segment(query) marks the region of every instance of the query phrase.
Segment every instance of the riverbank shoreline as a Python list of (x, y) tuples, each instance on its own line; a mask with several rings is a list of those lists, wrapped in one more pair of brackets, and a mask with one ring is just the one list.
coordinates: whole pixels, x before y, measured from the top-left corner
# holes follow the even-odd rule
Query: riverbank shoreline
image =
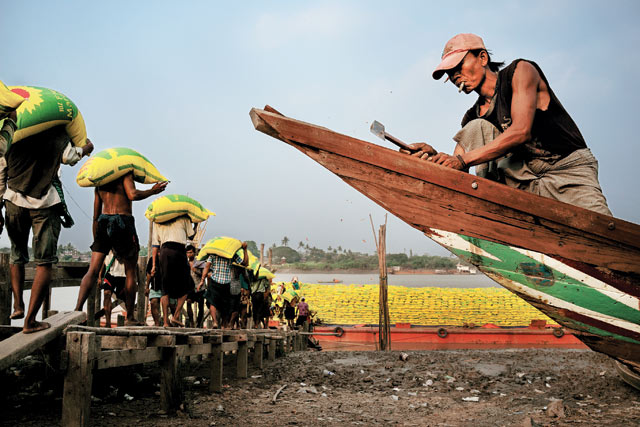
[[(342, 274), (378, 274), (378, 270), (358, 269), (330, 269), (332, 270), (314, 269), (304, 270), (288, 268), (289, 267), (281, 268), (276, 266), (272, 271), (273, 271), (279, 274), (333, 274), (337, 275)], [(468, 276), (474, 274), (464, 273), (458, 273), (457, 270), (401, 270), (399, 271), (389, 271), (388, 275), (453, 275)]]

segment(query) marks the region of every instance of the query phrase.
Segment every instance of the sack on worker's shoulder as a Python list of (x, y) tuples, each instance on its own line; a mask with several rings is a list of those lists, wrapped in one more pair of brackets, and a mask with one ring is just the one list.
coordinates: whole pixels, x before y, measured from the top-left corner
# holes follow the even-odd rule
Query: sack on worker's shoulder
[(200, 260), (206, 259), (209, 255), (216, 255), (228, 259), (232, 259), (237, 251), (242, 247), (242, 243), (240, 240), (229, 237), (223, 237), (214, 238), (208, 241), (199, 252), (197, 258)]
[(82, 166), (78, 172), (76, 181), (80, 187), (95, 187), (107, 184), (121, 177), (132, 171), (134, 180), (140, 183), (147, 184), (168, 181), (148, 159), (135, 150), (128, 148), (111, 148), (99, 152), (89, 158)]
[(9, 86), (10, 91), (19, 96), (24, 100), (16, 110), (17, 116), (17, 129), (13, 138), (13, 144), (21, 140), (56, 126), (63, 125), (73, 144), (78, 147), (83, 147), (87, 141), (87, 134), (84, 120), (77, 106), (65, 95), (52, 89), (30, 86)]
[(206, 220), (211, 215), (215, 215), (215, 213), (210, 211), (202, 206), (199, 202), (187, 196), (175, 194), (176, 195), (165, 195), (154, 200), (147, 208), (145, 215), (147, 219), (156, 223), (163, 223), (173, 219), (184, 215), (188, 215), (193, 223), (198, 223)]

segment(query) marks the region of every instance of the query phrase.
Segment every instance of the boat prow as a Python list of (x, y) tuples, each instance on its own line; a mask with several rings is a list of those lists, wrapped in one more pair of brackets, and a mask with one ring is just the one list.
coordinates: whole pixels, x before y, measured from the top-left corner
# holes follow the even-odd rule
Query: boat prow
[(508, 187), (498, 183), (412, 157), (374, 144), (337, 133), (325, 128), (286, 117), (270, 107), (251, 110), (250, 115), (256, 129), (291, 145), (337, 175), (348, 184), (402, 220), (426, 235), (533, 305), (565, 327), (569, 328), (588, 346), (632, 366), (640, 367), (640, 225)]

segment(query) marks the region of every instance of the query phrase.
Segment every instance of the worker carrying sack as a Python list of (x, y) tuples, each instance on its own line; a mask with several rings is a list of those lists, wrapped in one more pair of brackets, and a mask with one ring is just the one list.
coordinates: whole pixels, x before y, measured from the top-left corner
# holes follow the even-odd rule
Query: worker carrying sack
[(242, 247), (242, 243), (240, 240), (229, 237), (223, 237), (214, 238), (208, 241), (198, 254), (198, 259), (202, 260), (206, 258), (210, 255), (217, 255), (223, 258), (232, 259), (237, 251)]
[(117, 179), (132, 171), (134, 180), (140, 183), (147, 184), (168, 181), (156, 168), (148, 159), (135, 150), (128, 148), (110, 148), (97, 153), (86, 161), (79, 170), (76, 179), (79, 186), (84, 187), (95, 187), (104, 185)]
[(187, 196), (175, 194), (176, 195), (166, 195), (158, 198), (149, 205), (145, 213), (146, 218), (156, 223), (163, 223), (175, 218), (185, 215), (188, 215), (193, 223), (198, 223), (207, 220), (210, 215), (215, 215), (215, 213), (208, 210), (195, 200)]
[(87, 141), (87, 134), (84, 120), (79, 110), (73, 102), (63, 94), (51, 89), (29, 86), (9, 86), (10, 91), (25, 99), (16, 110), (17, 114), (17, 129), (13, 138), (13, 144), (25, 138), (56, 126), (63, 125), (73, 144), (77, 147), (83, 147)]

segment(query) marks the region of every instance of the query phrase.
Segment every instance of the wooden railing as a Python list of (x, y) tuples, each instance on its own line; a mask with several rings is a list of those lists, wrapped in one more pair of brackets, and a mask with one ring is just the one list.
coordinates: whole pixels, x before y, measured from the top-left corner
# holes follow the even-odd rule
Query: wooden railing
[[(43, 319), (48, 316), (50, 310), (56, 310), (55, 306), (52, 306), (51, 289), (63, 287), (78, 287), (89, 266), (89, 262), (60, 262), (53, 265), (53, 273), (48, 296), (44, 300), (41, 311)], [(9, 254), (0, 254), (0, 325), (10, 325), (9, 317), (12, 311), (12, 296), (10, 278)], [(138, 303), (136, 309), (136, 319), (144, 321), (146, 314), (146, 298), (144, 293), (145, 287), (147, 256), (138, 258), (138, 285), (137, 300), (143, 304)], [(102, 308), (101, 290), (97, 284), (92, 288), (86, 303), (87, 323), (90, 327), (95, 325), (94, 315)], [(36, 265), (30, 261), (25, 267), (25, 277), (24, 290), (31, 290)]]

